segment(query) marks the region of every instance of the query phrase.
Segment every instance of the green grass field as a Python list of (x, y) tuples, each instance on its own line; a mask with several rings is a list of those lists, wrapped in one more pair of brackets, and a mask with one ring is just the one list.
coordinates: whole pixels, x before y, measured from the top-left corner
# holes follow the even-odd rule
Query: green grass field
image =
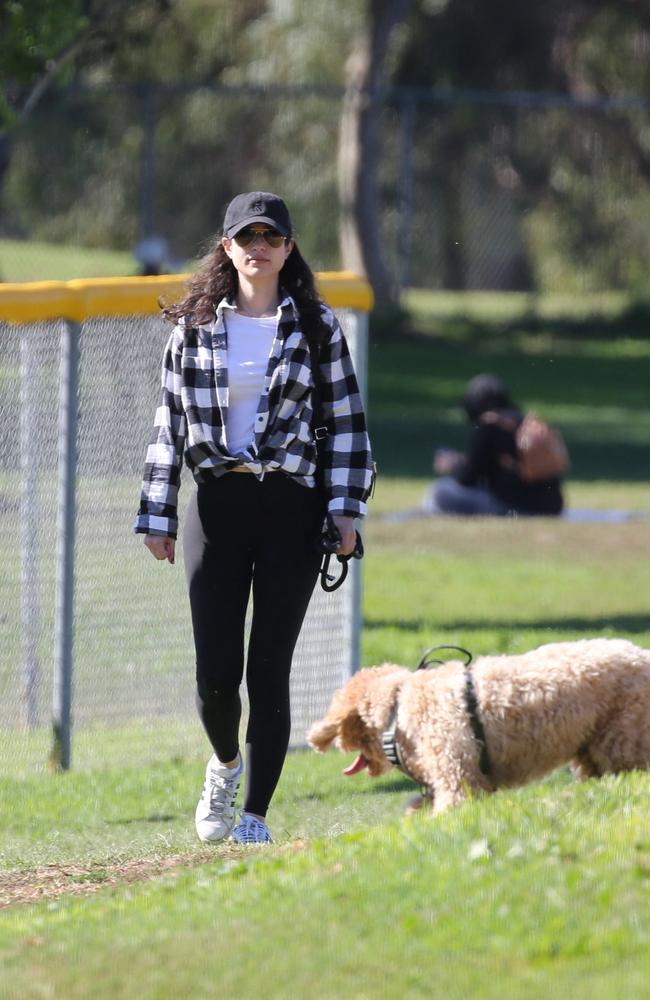
[(132, 254), (126, 252), (64, 246), (0, 238), (0, 282), (28, 282), (52, 280), (64, 281), (73, 279), (132, 275), (137, 273), (138, 264)]
[[(404, 998), (625, 1000), (650, 997), (650, 775), (639, 773), (576, 785), (564, 769), (537, 785), (476, 800), (436, 820), (403, 817), (403, 805), (414, 788), (396, 772), (377, 780), (342, 777), (343, 755), (292, 752), (268, 819), (277, 843), (268, 849), (205, 848), (195, 840), (192, 818), (206, 757), (198, 724), (151, 719), (80, 731), (75, 742), (83, 767), (56, 777), (15, 765), (23, 754), (46, 751), (48, 735), (14, 733), (0, 782), (0, 997), (158, 1000), (215, 996), (272, 1000), (383, 1000), (396, 994)], [(430, 476), (431, 453), (437, 444), (462, 445), (464, 430), (457, 403), (467, 378), (479, 371), (496, 371), (517, 387), (517, 397), (561, 424), (574, 462), (567, 489), (570, 507), (650, 512), (647, 386), (649, 342), (640, 337), (589, 337), (586, 308), (574, 309), (587, 328), (560, 335), (551, 321), (538, 333), (527, 329), (531, 302), (502, 299), (450, 301), (420, 293), (413, 302), (419, 338), (398, 341), (376, 340), (370, 349), (370, 423), (381, 475), (365, 533), (363, 663), (392, 659), (414, 666), (427, 645), (457, 642), (476, 653), (515, 652), (558, 639), (619, 635), (650, 647), (650, 533), (645, 519), (619, 523), (546, 520), (391, 519), (388, 515), (418, 507)], [(88, 638), (101, 627), (99, 611), (117, 584), (106, 568), (106, 549), (98, 541), (84, 548), (88, 586), (81, 627)], [(158, 594), (144, 594), (135, 628), (118, 635), (134, 660), (144, 653)], [(128, 507), (128, 484), (116, 485), (114, 513)], [(16, 532), (15, 510), (8, 504), (7, 537)], [(601, 314), (620, 309), (619, 301), (600, 302)], [(1, 634), (5, 651), (16, 647), (8, 628)], [(13, 482), (5, 480), (0, 490), (11, 502)], [(474, 324), (474, 316), (490, 318), (489, 328)]]
[[(5, 792), (11, 797), (2, 863), (28, 900), (43, 894), (43, 901), (15, 903), (0, 913), (0, 993), (8, 997), (124, 998), (233, 997), (378, 1000), (385, 997), (522, 998), (571, 995), (579, 1000), (650, 996), (650, 849), (647, 775), (636, 774), (573, 786), (563, 772), (547, 782), (470, 803), (436, 820), (399, 817), (408, 786), (401, 778), (343, 779), (339, 754), (318, 759), (299, 752), (290, 756), (274, 809), (275, 846), (259, 851), (220, 846), (209, 851), (194, 842), (187, 818), (193, 808), (201, 767), (180, 763), (154, 769), (108, 769), (93, 776), (68, 775), (57, 784), (29, 781)], [(34, 821), (47, 816), (48, 835)]]

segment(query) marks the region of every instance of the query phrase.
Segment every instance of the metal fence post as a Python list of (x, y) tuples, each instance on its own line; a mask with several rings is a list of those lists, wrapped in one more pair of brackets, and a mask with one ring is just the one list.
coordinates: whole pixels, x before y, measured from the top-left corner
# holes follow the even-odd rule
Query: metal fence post
[(75, 495), (76, 469), (79, 350), (81, 326), (77, 323), (66, 321), (63, 330), (59, 390), (58, 489), (57, 508), (55, 643), (53, 698), (53, 741), (51, 755), (51, 764), (54, 770), (68, 770), (71, 762), (71, 734), (74, 573)]
[[(350, 576), (352, 591), (352, 612), (353, 630), (351, 644), (350, 675), (356, 672), (360, 667), (361, 658), (362, 604), (362, 562), (358, 560), (350, 560)], [(354, 313), (355, 319), (355, 331), (353, 357), (357, 379), (364, 406), (367, 410), (368, 333), (368, 313), (358, 310)]]
[(38, 652), (40, 625), (39, 577), (39, 551), (38, 534), (39, 512), (38, 482), (39, 478), (37, 436), (38, 421), (37, 410), (39, 395), (37, 383), (39, 367), (38, 353), (33, 331), (23, 330), (20, 341), (20, 450), (21, 472), (20, 510), (21, 520), (21, 652), (22, 714), (24, 728), (34, 728), (38, 722), (38, 691), (40, 675)]

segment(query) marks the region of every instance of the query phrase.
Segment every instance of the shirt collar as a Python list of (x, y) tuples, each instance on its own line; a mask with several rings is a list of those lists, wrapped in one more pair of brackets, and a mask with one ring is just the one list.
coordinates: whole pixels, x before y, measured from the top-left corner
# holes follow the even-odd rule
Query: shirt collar
[[(284, 317), (287, 311), (291, 311), (295, 319), (299, 320), (299, 312), (295, 302), (291, 295), (282, 291), (283, 297), (279, 305), (280, 315)], [(234, 299), (224, 298), (218, 304), (215, 311), (218, 318), (222, 316), (223, 311), (226, 309), (233, 311), (237, 308)]]

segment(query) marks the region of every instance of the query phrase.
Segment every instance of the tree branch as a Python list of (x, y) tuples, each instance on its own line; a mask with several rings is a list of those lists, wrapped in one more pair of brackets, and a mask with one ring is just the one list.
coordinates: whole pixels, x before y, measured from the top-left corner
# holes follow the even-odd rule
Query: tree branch
[(87, 29), (81, 36), (69, 43), (54, 57), (47, 62), (45, 70), (30, 88), (18, 114), (19, 121), (23, 122), (34, 110), (52, 83), (60, 69), (78, 54), (87, 42), (91, 32)]

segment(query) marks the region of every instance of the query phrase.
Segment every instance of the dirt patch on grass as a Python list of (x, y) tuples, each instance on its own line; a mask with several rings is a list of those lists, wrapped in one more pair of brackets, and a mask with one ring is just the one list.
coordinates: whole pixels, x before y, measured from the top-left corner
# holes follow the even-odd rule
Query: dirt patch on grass
[[(265, 846), (257, 848), (231, 844), (225, 844), (187, 853), (154, 858), (138, 858), (115, 863), (85, 865), (74, 863), (51, 864), (43, 867), (22, 872), (0, 872), (0, 909), (22, 904), (34, 903), (63, 896), (83, 896), (92, 894), (106, 887), (140, 883), (179, 869), (215, 863), (250, 860), (270, 850)], [(282, 853), (294, 853), (305, 849), (307, 841), (295, 840), (279, 848)]]
[(135, 859), (113, 864), (80, 865), (75, 863), (53, 864), (22, 872), (0, 873), (0, 908), (27, 903), (33, 903), (66, 895), (89, 895), (105, 887), (145, 881), (180, 867), (189, 867), (241, 856), (241, 849), (223, 846), (216, 853), (214, 849), (151, 859)]

